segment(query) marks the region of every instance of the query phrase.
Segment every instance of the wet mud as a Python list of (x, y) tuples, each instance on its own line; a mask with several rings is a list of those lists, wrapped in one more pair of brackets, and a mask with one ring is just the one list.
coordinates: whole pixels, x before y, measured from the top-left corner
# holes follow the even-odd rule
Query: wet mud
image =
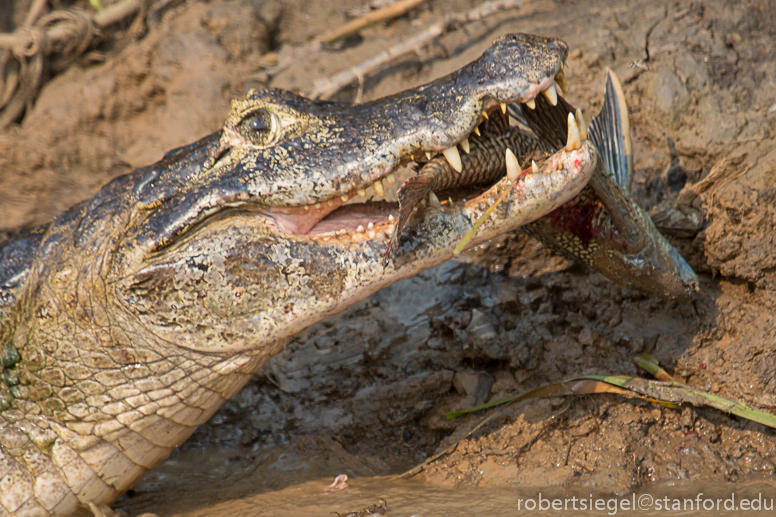
[[(606, 68), (620, 75), (630, 109), (636, 171), (632, 193), (699, 274), (702, 292), (696, 301), (680, 303), (642, 296), (578, 265), (550, 255), (540, 244), (518, 233), (481, 247), (463, 258), (394, 285), (300, 334), (185, 444), (117, 504), (134, 516), (148, 510), (161, 515), (227, 515), (252, 505), (291, 505), (268, 516), (318, 508), (309, 498), (295, 502), (295, 489), (309, 497), (343, 472), (355, 479), (342, 494), (357, 492), (368, 477), (399, 474), (455, 443), (486, 416), (480, 413), (448, 421), (443, 414), (582, 374), (641, 375), (632, 357), (648, 351), (676, 378), (696, 388), (776, 413), (776, 95), (776, 4), (716, 1), (699, 2), (603, 1), (525, 1), (523, 6), (450, 31), (419, 52), (403, 56), (363, 82), (364, 101), (432, 80), (472, 60), (500, 34), (519, 31), (561, 37), (571, 46), (568, 96), (590, 119), (601, 106)], [(243, 97), (249, 88), (270, 85), (309, 93), (315, 83), (418, 33), (447, 12), (468, 10), (476, 2), (434, 0), (391, 22), (372, 27), (340, 44), (314, 52), (299, 51), (300, 45), (364, 9), (362, 1), (319, 2), (229, 0), (179, 3), (140, 33), (119, 26), (99, 49), (100, 59), (83, 59), (48, 81), (23, 121), (0, 135), (0, 240), (23, 228), (42, 223), (95, 192), (110, 179), (161, 158), (163, 153), (219, 129), (232, 99)], [(592, 491), (623, 496), (657, 487), (776, 485), (776, 431), (711, 409), (686, 407), (676, 410), (614, 394), (535, 400), (511, 405), (395, 491), (368, 490), (330, 510), (344, 513), (377, 503), (382, 494), (417, 494), (417, 505), (439, 491), (454, 501), (453, 490), (496, 495), (505, 487)], [(273, 71), (258, 64), (272, 50), (290, 65)], [(339, 93), (337, 99), (351, 102), (360, 93), (357, 82)], [(2, 19), (7, 28), (24, 15), (27, 3), (19, 1), (14, 15)], [(389, 506), (386, 515), (410, 515)]]

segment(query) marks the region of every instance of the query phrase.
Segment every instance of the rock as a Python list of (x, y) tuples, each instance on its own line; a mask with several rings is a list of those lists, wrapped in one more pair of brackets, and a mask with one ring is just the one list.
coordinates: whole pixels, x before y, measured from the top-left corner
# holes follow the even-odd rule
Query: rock
[(682, 52), (676, 57), (675, 64), (677, 74), (690, 90), (701, 90), (706, 85), (710, 78), (707, 69), (699, 63), (688, 53)]
[(589, 328), (583, 328), (580, 332), (578, 336), (578, 340), (581, 344), (586, 345), (591, 345), (594, 341), (595, 337), (592, 332)]
[(453, 379), (453, 387), (461, 394), (467, 397), (466, 403), (470, 403), (476, 405), (483, 403), (489, 395), (491, 387), (493, 383), (492, 379), (484, 373), (464, 372), (457, 372)]
[(486, 341), (495, 338), (497, 334), (495, 329), (488, 317), (481, 311), (475, 309), (471, 311), (471, 320), (466, 330), (475, 341)]

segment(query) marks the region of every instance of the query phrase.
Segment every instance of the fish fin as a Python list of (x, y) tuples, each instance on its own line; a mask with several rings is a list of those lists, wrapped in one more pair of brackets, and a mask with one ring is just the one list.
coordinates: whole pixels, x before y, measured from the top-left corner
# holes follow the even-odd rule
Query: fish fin
[(633, 155), (627, 106), (620, 81), (613, 71), (608, 69), (604, 102), (601, 110), (597, 116), (592, 119), (588, 131), (588, 136), (592, 141), (603, 161), (605, 169), (612, 180), (627, 192), (630, 190), (633, 174)]
[(395, 224), (392, 237), (383, 259), (383, 266), (395, 255), (399, 247), (402, 232), (413, 213), (413, 209), (425, 198), (432, 189), (433, 185), (433, 180), (430, 176), (419, 175), (408, 178), (402, 185), (397, 192), (397, 196), (399, 200), (400, 206), (399, 216)]

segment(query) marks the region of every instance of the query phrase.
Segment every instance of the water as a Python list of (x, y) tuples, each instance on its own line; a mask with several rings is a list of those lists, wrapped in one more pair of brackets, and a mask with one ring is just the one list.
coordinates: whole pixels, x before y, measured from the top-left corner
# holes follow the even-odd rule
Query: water
[[(346, 490), (324, 495), (324, 490), (345, 466), (339, 462), (310, 464), (304, 456), (279, 452), (267, 455), (258, 465), (236, 457), (234, 450), (214, 448), (180, 453), (154, 470), (138, 487), (139, 492), (117, 504), (134, 516), (144, 512), (154, 512), (160, 516), (201, 517), (231, 516), (250, 517), (287, 517), (344, 515), (375, 504), (387, 506), (386, 515), (392, 517), (430, 516), (461, 517), (487, 516), (558, 515), (600, 516), (605, 515), (636, 515), (646, 517), (670, 515), (684, 516), (733, 515), (775, 515), (776, 489), (771, 478), (768, 485), (762, 479), (739, 483), (695, 483), (688, 481), (649, 486), (636, 493), (621, 497), (580, 489), (485, 486), (477, 488), (457, 489), (426, 485), (418, 479), (396, 480), (386, 476), (349, 479)], [(740, 508), (743, 499), (754, 500), (754, 511)], [(674, 510), (665, 511), (666, 504)]]

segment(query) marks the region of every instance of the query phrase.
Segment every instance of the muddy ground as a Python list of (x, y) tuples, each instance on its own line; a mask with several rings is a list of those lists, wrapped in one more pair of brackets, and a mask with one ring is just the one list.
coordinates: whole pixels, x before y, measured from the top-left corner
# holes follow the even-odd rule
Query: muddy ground
[[(590, 118), (601, 105), (605, 69), (614, 69), (622, 80), (630, 108), (636, 171), (632, 195), (651, 213), (701, 277), (701, 294), (695, 302), (679, 303), (644, 297), (570, 262), (549, 255), (539, 244), (517, 234), (491, 244), (458, 263), (449, 263), (387, 289), (301, 334), (175, 454), (229, 447), (232, 465), (276, 469), (268, 484), (221, 495), (191, 496), (173, 506), (165, 506), (165, 490), (186, 490), (186, 485), (151, 476), (121, 502), (132, 514), (148, 508), (165, 515), (292, 484), (315, 475), (373, 476), (401, 472), (454, 442), (483, 417), (482, 413), (448, 422), (443, 413), (581, 374), (640, 374), (632, 358), (641, 351), (653, 354), (674, 376), (695, 387), (776, 413), (776, 56), (776, 2), (527, 1), (521, 7), (452, 30), (421, 51), (401, 57), (363, 83), (364, 101), (432, 80), (475, 58), (499, 35), (517, 30), (564, 38), (572, 48), (569, 98)], [(303, 44), (365, 9), (367, 1), (188, 1), (168, 9), (144, 28), (116, 26), (96, 49), (48, 81), (23, 121), (0, 135), (0, 239), (46, 220), (92, 194), (110, 179), (160, 158), (166, 151), (219, 129), (232, 99), (243, 97), (249, 88), (270, 85), (309, 93), (315, 80), (335, 74), (423, 30), (447, 12), (469, 10), (477, 2), (433, 0), (391, 22), (375, 26), (332, 47), (309, 51)], [(758, 481), (776, 484), (776, 431), (709, 409), (673, 409), (611, 395), (529, 401), (511, 406), (419, 475), (424, 482), (446, 486), (571, 486), (622, 494), (659, 481)], [(30, 2), (20, 0), (0, 15), (0, 23), (7, 31), (22, 19)], [(359, 92), (355, 83), (334, 98), (351, 102)], [(280, 68), (261, 67), (270, 51), (277, 52)]]

